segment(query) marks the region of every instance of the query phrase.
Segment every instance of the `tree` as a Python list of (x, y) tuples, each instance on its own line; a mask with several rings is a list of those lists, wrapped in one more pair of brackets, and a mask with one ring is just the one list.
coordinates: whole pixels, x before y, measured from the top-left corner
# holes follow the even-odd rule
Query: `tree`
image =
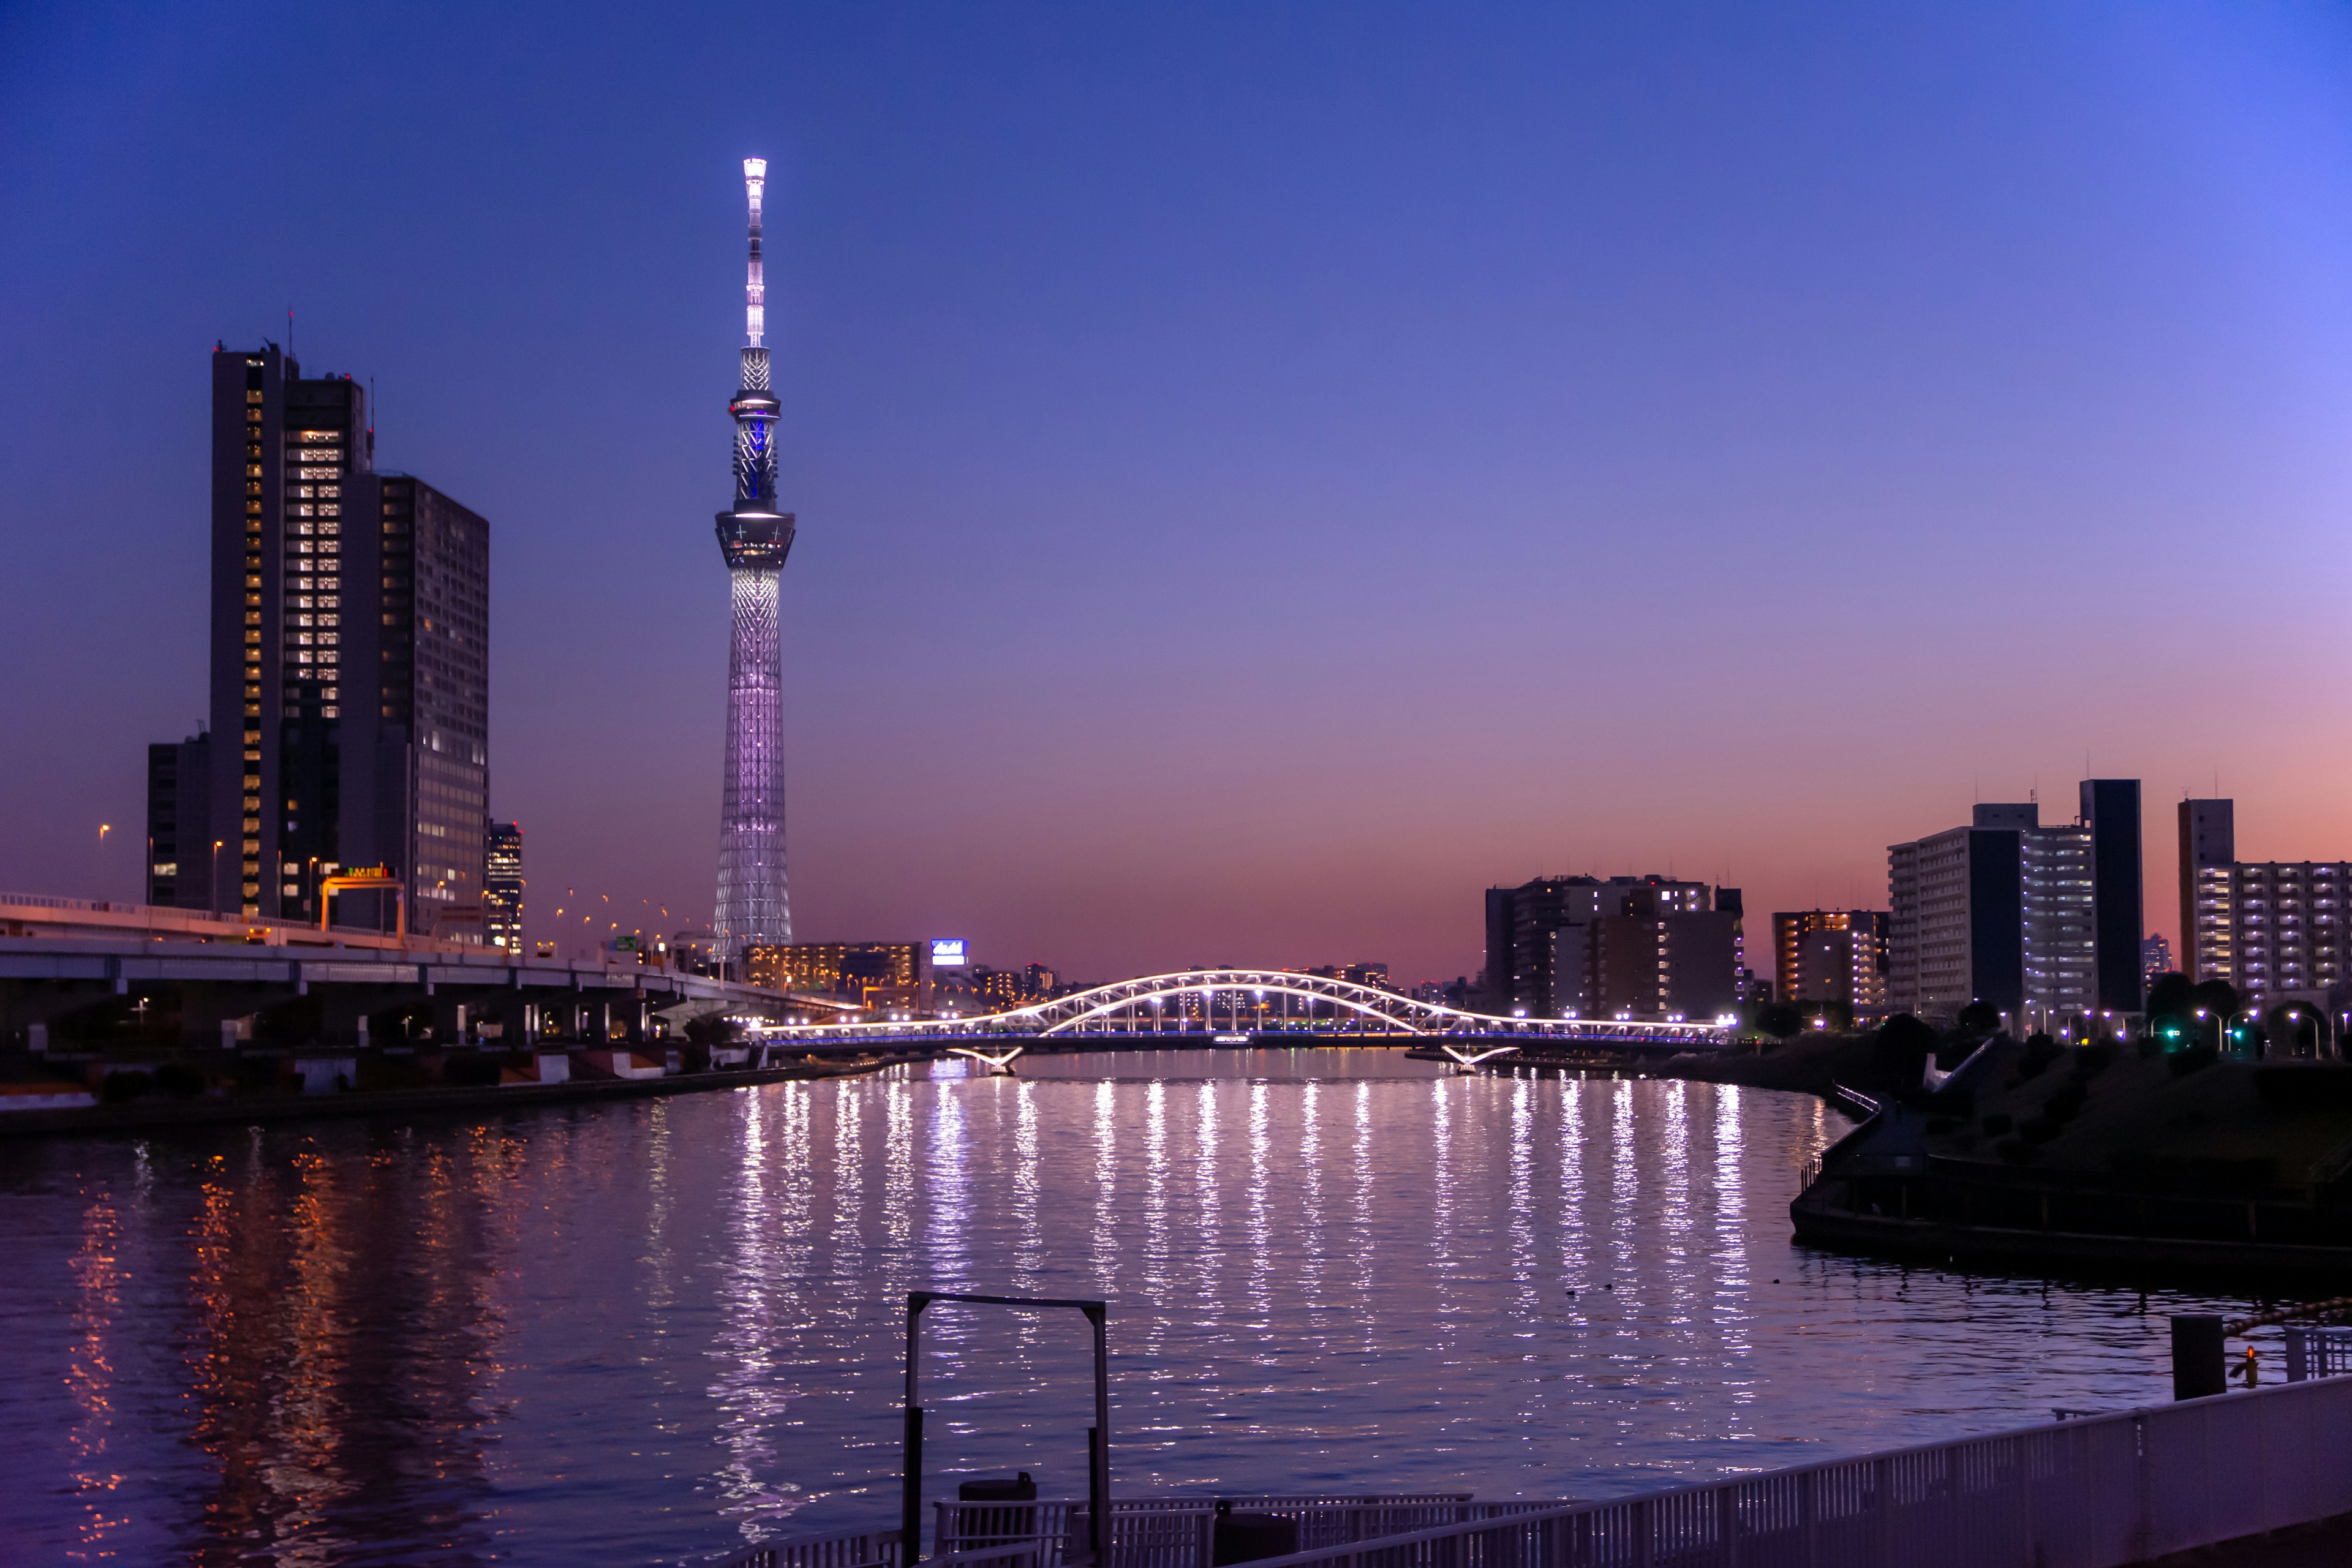
[(1957, 1027), (1964, 1034), (1981, 1036), (1992, 1034), (2001, 1026), (2001, 1014), (1992, 1004), (1976, 999), (1961, 1008), (1956, 1019)]
[(1800, 1033), (1804, 1026), (1803, 1014), (1794, 1003), (1767, 1003), (1756, 1010), (1755, 1026), (1759, 1030), (1785, 1040)]
[(2158, 975), (2150, 986), (2145, 1009), (2150, 1018), (2191, 1016), (2197, 1005), (2193, 999), (2196, 989), (2184, 974), (2175, 972), (2167, 972)]
[(1883, 1082), (1906, 1087), (1917, 1087), (1922, 1080), (1924, 1065), (1941, 1041), (1937, 1030), (1913, 1015), (1906, 1013), (1889, 1017), (1879, 1028), (1873, 1047), (1874, 1065)]

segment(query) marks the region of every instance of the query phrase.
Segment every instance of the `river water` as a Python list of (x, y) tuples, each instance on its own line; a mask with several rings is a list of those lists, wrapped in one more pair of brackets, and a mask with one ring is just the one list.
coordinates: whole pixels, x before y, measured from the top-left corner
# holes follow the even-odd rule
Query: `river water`
[[(1453, 1076), (1385, 1050), (1131, 1052), (1027, 1059), (1019, 1078), (970, 1078), (961, 1066), (492, 1117), (298, 1124), (147, 1139), (31, 1142), (0, 1148), (0, 1563), (685, 1563), (755, 1540), (896, 1522), (905, 1292), (917, 1287), (1109, 1300), (1116, 1490), (1471, 1490), (1484, 1496), (1593, 1497), (2046, 1420), (2053, 1407), (2107, 1408), (2168, 1396), (2165, 1315), (2211, 1299), (1912, 1268), (1796, 1249), (1786, 1214), (1801, 1163), (1847, 1126), (1810, 1097), (1677, 1082)], [(940, 1305), (925, 1317), (924, 1399), (934, 1495), (962, 1473), (1035, 1472), (1049, 1495), (1082, 1495), (1092, 1375), (1084, 1319)]]

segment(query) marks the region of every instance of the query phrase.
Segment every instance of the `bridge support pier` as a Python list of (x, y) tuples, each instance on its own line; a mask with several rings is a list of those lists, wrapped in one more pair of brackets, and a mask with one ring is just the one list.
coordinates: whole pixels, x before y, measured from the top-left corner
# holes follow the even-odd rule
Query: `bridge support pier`
[(320, 988), (316, 992), (321, 1007), (318, 1043), (322, 1047), (356, 1047), (371, 1045), (368, 1016), (387, 999), (373, 988), (339, 985)]

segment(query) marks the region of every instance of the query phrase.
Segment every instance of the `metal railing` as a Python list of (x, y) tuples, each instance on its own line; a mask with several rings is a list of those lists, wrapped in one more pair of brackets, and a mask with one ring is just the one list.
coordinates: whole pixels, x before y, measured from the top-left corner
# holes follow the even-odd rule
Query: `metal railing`
[[(1426, 1506), (1520, 1510), (1306, 1548), (1252, 1568), (1977, 1568), (1980, 1563), (2037, 1563), (2042, 1568), (2111, 1568), (2352, 1513), (2352, 1375), (2292, 1383), (1596, 1503), (1501, 1505), (1425, 1499)], [(755, 1548), (726, 1560), (730, 1568), (898, 1568), (894, 1531), (887, 1555), (864, 1556), (838, 1541)], [(1199, 1502), (1176, 1499), (1115, 1506), (1114, 1563), (1126, 1568), (1128, 1545), (1183, 1524), (1197, 1533)], [(942, 1568), (1055, 1568), (1058, 1544), (1044, 1536), (954, 1552), (932, 1560)], [(1323, 1500), (1313, 1507), (1414, 1507), (1414, 1500)], [(1279, 1500), (1248, 1500), (1250, 1511), (1278, 1511)]]
[(1252, 1568), (1973, 1568), (1985, 1563), (2038, 1563), (2042, 1568), (2107, 1568), (2352, 1513), (2352, 1377), (2289, 1384), (1759, 1475), (1613, 1501), (1547, 1509), (1503, 1521), (1444, 1528), (1262, 1561)]
[(856, 1534), (793, 1542), (770, 1542), (740, 1550), (714, 1562), (710, 1568), (901, 1568), (900, 1531), (895, 1529)]
[[(1505, 1517), (1559, 1504), (1543, 1500), (1475, 1501), (1466, 1494), (1358, 1495), (1171, 1497), (1117, 1500), (1112, 1506), (1114, 1562), (1121, 1568), (1207, 1568), (1213, 1563), (1215, 1519), (1226, 1510), (1290, 1519), (1297, 1524), (1300, 1549), (1310, 1550), (1443, 1526)], [(948, 1556), (1034, 1542), (1044, 1564), (1064, 1563), (1072, 1556), (1070, 1542), (1084, 1539), (1084, 1505), (1073, 1500), (1007, 1502), (936, 1501), (934, 1550)]]
[(2291, 1326), (2284, 1330), (2285, 1374), (2291, 1383), (2352, 1373), (2352, 1331), (2313, 1329)]

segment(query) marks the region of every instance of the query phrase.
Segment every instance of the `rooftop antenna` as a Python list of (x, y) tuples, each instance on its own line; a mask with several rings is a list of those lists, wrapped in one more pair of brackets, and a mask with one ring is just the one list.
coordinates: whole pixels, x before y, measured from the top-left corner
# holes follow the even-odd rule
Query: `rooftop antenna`
[(749, 247), (746, 299), (747, 313), (747, 343), (753, 348), (764, 346), (764, 289), (761, 248), (762, 232), (762, 206), (766, 163), (764, 159), (748, 159), (743, 162), (749, 208)]

